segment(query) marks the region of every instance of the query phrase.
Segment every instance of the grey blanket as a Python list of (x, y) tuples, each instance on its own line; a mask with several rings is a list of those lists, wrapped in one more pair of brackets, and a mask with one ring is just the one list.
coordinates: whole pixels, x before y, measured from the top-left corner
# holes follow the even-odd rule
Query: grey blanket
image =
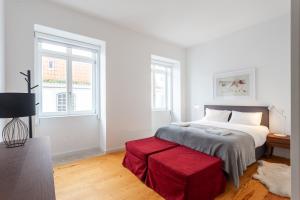
[(235, 187), (239, 187), (239, 176), (243, 175), (243, 173), (247, 167), (256, 161), (255, 154), (255, 146), (254, 139), (250, 135), (246, 133), (233, 130), (217, 128), (213, 127), (206, 126), (188, 127), (182, 127), (174, 125), (170, 125), (168, 126), (159, 128), (156, 133), (155, 136), (159, 138), (177, 143), (191, 148), (204, 153), (221, 158), (224, 162), (223, 167), (224, 170), (234, 182)]

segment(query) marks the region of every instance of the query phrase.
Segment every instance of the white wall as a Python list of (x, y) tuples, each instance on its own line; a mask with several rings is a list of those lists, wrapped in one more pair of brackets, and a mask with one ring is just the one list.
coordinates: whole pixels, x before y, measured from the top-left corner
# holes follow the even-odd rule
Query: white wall
[[(5, 25), (4, 4), (4, 0), (0, 0), (0, 92), (4, 92), (5, 90), (5, 64), (4, 60), (5, 56), (4, 51), (5, 47), (5, 43), (4, 34), (5, 30), (4, 29)], [(2, 132), (3, 127), (4, 123), (3, 119), (0, 119), (0, 132)], [(2, 141), (2, 137), (0, 137), (0, 142)]]
[[(107, 150), (112, 150), (123, 146), (125, 141), (136, 138), (139, 138), (151, 135), (151, 89), (150, 72), (151, 54), (162, 56), (180, 61), (183, 69), (185, 65), (185, 50), (176, 46), (137, 33), (109, 23), (103, 20), (87, 16), (75, 11), (55, 5), (51, 3), (33, 0), (22, 1), (12, 0), (8, 0), (6, 8), (7, 10), (6, 15), (7, 53), (6, 57), (7, 65), (6, 75), (7, 79), (6, 84), (7, 91), (26, 91), (25, 82), (18, 73), (29, 68), (33, 71), (34, 59), (33, 27), (35, 23), (106, 41), (107, 64), (106, 69), (106, 144)], [(96, 147), (100, 145), (105, 146), (99, 135), (101, 127), (99, 122), (94, 115), (86, 117), (82, 117), (51, 119), (40, 119), (40, 125), (36, 127), (36, 135), (48, 135), (52, 138), (53, 153), (56, 154)], [(184, 89), (181, 96), (185, 97)], [(184, 70), (182, 70), (182, 75), (184, 79)], [(186, 87), (182, 84), (182, 88)], [(182, 106), (184, 109), (184, 101)], [(181, 116), (185, 116), (184, 112)]]
[(3, 92), (5, 89), (5, 58), (4, 60), (5, 56), (4, 50), (5, 48), (5, 42), (4, 35), (5, 29), (4, 31), (5, 26), (5, 22), (4, 5), (4, 0), (0, 0), (0, 92)]
[[(193, 120), (201, 117), (203, 106), (205, 104), (219, 104), (242, 105), (268, 105), (273, 104), (278, 108), (284, 110), (287, 116), (287, 127), (288, 133), (290, 133), (291, 97), (291, 87), (290, 82), (291, 78), (290, 65), (290, 16), (287, 15), (240, 31), (189, 49), (187, 53), (187, 78), (188, 98), (187, 103), (188, 111), (188, 118)], [(217, 100), (213, 98), (213, 73), (243, 68), (251, 68), (256, 67), (256, 100)], [(284, 121), (281, 116), (271, 111), (270, 118), (270, 127), (271, 131), (282, 131), (284, 128)], [(194, 108), (195, 105), (200, 105), (200, 111)]]

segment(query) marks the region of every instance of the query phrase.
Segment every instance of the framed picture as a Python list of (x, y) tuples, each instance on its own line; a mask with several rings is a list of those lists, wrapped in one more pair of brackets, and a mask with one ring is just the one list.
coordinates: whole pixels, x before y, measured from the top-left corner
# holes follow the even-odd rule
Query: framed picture
[(251, 98), (255, 99), (255, 68), (250, 68), (252, 69), (244, 69), (214, 74), (214, 98)]

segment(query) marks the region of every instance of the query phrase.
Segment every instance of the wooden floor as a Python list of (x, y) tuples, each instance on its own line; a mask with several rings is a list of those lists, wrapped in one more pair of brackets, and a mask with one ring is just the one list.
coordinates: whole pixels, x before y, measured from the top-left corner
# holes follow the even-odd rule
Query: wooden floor
[[(125, 153), (121, 152), (87, 159), (63, 165), (57, 166), (54, 169), (54, 174), (57, 200), (159, 200), (163, 198), (147, 187), (126, 169), (121, 164), (124, 154)], [(256, 172), (257, 166), (255, 163), (254, 165), (250, 166), (243, 177), (241, 177), (241, 186), (239, 190), (236, 190), (231, 183), (227, 184), (226, 192), (218, 197), (217, 200), (284, 200), (288, 198), (279, 197), (269, 193), (263, 185), (257, 181), (252, 179), (251, 176)], [(287, 160), (274, 157), (266, 161), (289, 163)]]

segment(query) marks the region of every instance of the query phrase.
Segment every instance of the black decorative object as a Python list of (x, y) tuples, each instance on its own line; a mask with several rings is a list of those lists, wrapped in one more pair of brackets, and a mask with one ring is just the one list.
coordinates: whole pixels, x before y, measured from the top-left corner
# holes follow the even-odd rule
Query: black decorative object
[(7, 147), (11, 148), (14, 147), (23, 146), (27, 140), (29, 132), (27, 125), (18, 117), (24, 117), (31, 116), (35, 115), (35, 95), (28, 93), (0, 93), (0, 118), (13, 118), (4, 128), (2, 134), (3, 140)]
[(12, 148), (22, 146), (25, 144), (28, 138), (28, 128), (26, 124), (19, 118), (14, 118), (8, 123), (7, 123), (3, 130), (2, 135), (3, 141), (6, 145), (8, 148)]
[[(37, 88), (40, 85), (36, 85), (32, 87), (31, 86), (31, 71), (29, 70), (27, 70), (27, 74), (26, 74), (22, 72), (19, 73), (23, 75), (26, 77), (25, 80), (27, 83), (27, 89), (29, 94), (31, 94), (33, 89)], [(32, 138), (33, 137), (32, 130), (32, 119), (31, 114), (28, 118), (29, 130), (29, 138)], [(37, 105), (40, 103), (35, 104)]]

